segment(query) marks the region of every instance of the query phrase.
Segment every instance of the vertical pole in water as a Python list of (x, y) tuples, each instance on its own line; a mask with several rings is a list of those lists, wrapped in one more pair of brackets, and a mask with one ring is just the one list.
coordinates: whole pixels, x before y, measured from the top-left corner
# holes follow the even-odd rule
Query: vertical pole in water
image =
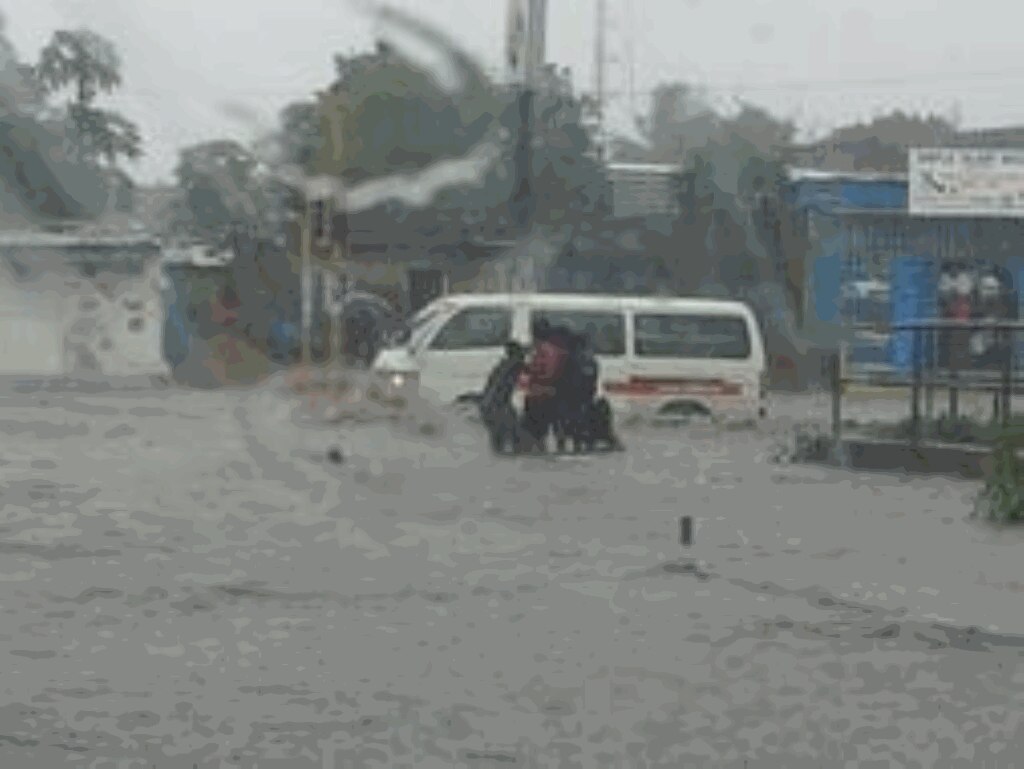
[(913, 331), (912, 356), (913, 373), (912, 390), (911, 436), (913, 441), (917, 441), (920, 437), (920, 397), (922, 372), (921, 349), (921, 329), (916, 327)]
[(929, 358), (928, 361), (929, 375), (925, 383), (925, 416), (926, 424), (933, 423), (934, 417), (934, 402), (936, 371), (938, 352), (936, 340), (936, 328), (928, 329), (928, 342), (926, 346)]
[(839, 453), (841, 446), (841, 436), (842, 424), (841, 401), (843, 384), (842, 376), (841, 353), (837, 352), (832, 356), (830, 371), (832, 404), (832, 429), (833, 451)]
[(959, 420), (959, 372), (962, 356), (967, 353), (968, 335), (960, 329), (961, 324), (957, 323), (949, 331), (950, 340), (949, 347), (950, 351), (949, 374), (949, 415), (951, 423), (956, 424)]
[(311, 345), (312, 323), (312, 279), (311, 256), (311, 240), (312, 214), (309, 204), (308, 194), (304, 203), (304, 210), (301, 233), (301, 272), (300, 276), (301, 296), (301, 360), (303, 365), (308, 366), (312, 363)]
[(680, 541), (681, 545), (688, 547), (692, 545), (692, 536), (693, 532), (692, 521), (692, 516), (682, 516), (680, 520)]
[(1001, 417), (1003, 427), (1008, 427), (1011, 419), (1013, 376), (1013, 345), (1014, 333), (1010, 328), (1004, 328), (998, 334), (1000, 345), (1003, 350), (1002, 394)]

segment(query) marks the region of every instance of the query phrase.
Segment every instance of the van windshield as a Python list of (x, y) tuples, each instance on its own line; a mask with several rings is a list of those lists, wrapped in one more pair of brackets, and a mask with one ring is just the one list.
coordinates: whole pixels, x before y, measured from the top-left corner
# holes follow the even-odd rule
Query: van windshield
[(417, 313), (408, 321), (406, 339), (411, 347), (417, 347), (422, 340), (425, 333), (428, 329), (433, 321), (439, 317), (443, 308), (439, 307), (428, 307)]
[(751, 353), (751, 344), (746, 321), (742, 317), (728, 316), (676, 314), (636, 314), (635, 319), (635, 349), (637, 357), (662, 358), (717, 359), (743, 360), (749, 358)]

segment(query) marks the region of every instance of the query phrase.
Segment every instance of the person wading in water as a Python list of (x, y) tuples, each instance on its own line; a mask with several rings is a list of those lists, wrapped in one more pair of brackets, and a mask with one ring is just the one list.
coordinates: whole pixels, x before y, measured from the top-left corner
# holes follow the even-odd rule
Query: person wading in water
[(553, 327), (541, 320), (533, 328), (534, 350), (527, 368), (528, 384), (522, 423), (522, 435), (525, 448), (530, 451), (539, 451), (544, 449), (547, 437), (558, 421), (559, 393), (559, 383), (564, 371), (568, 352), (568, 332)]
[(520, 443), (517, 416), (512, 404), (512, 397), (521, 375), (525, 371), (525, 349), (515, 341), (511, 341), (506, 344), (504, 357), (491, 372), (479, 404), (481, 417), (488, 431), (492, 450), (496, 453), (509, 453), (517, 451)]

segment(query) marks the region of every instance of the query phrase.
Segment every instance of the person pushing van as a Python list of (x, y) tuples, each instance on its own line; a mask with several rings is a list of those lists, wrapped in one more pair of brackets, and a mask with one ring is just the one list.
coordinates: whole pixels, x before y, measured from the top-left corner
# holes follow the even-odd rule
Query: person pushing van
[(528, 384), (521, 429), (525, 449), (531, 451), (542, 450), (548, 435), (553, 429), (558, 430), (561, 380), (566, 366), (570, 334), (565, 330), (553, 327), (542, 319), (533, 327), (534, 349), (527, 368)]
[(514, 340), (505, 345), (505, 356), (492, 371), (489, 376), (479, 403), (482, 419), (488, 432), (492, 449), (497, 453), (516, 452), (520, 446), (518, 420), (512, 404), (512, 397), (520, 377), (525, 369), (526, 350)]
[(590, 452), (600, 447), (619, 452), (624, 449), (614, 430), (611, 409), (606, 399), (598, 397), (599, 365), (590, 343), (589, 335), (579, 334), (573, 336), (570, 355), (563, 379), (559, 401), (559, 411), (562, 416), (562, 431), (572, 441), (574, 450)]

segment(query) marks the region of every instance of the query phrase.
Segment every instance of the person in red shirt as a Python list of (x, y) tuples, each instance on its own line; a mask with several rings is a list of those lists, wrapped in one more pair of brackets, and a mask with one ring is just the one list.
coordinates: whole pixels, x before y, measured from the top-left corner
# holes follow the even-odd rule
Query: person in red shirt
[[(970, 275), (964, 271), (957, 276), (955, 287), (955, 292), (950, 305), (950, 318), (955, 321), (967, 323), (972, 319), (973, 311), (972, 295), (973, 291), (973, 282)], [(967, 328), (955, 328), (951, 334), (951, 367), (960, 370), (970, 367), (970, 349), (971, 331)]]

